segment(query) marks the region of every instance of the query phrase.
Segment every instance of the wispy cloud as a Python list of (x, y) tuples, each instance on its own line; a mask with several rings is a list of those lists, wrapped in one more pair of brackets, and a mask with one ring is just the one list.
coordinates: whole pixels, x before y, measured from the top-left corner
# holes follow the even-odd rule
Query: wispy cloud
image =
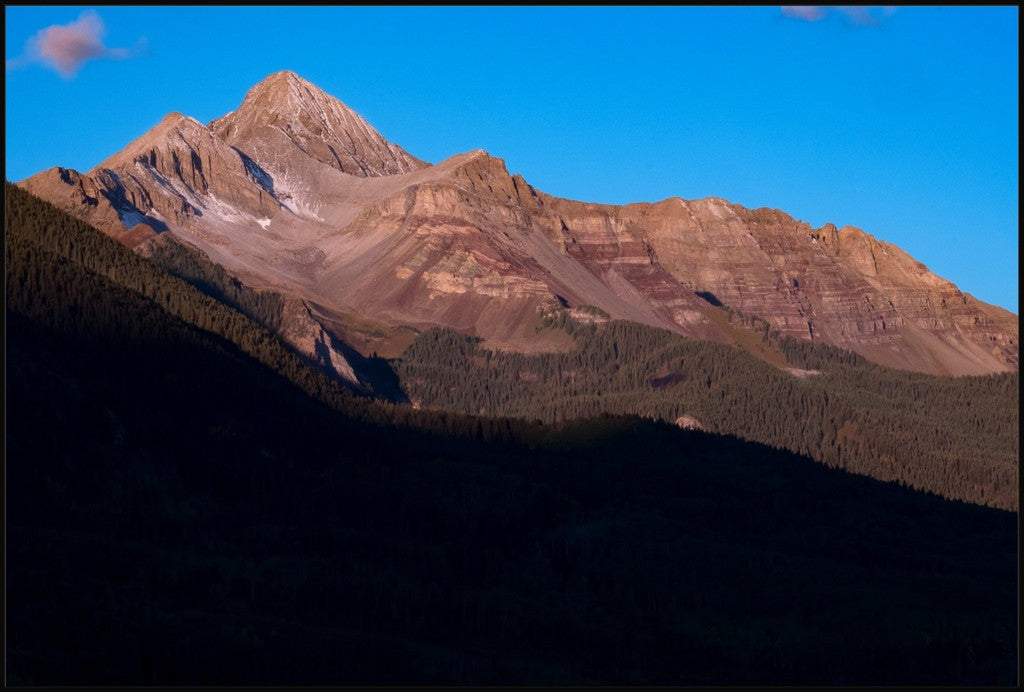
[(783, 15), (787, 17), (798, 19), (810, 22), (814, 22), (824, 18), (826, 13), (824, 8), (820, 6), (782, 6), (781, 9)]
[(781, 6), (782, 16), (808, 22), (818, 22), (830, 15), (841, 17), (848, 25), (856, 27), (878, 26), (895, 13), (896, 8), (892, 6)]
[(66, 79), (72, 79), (86, 61), (98, 59), (123, 59), (143, 54), (145, 40), (141, 38), (134, 48), (108, 48), (103, 41), (105, 26), (96, 11), (88, 10), (80, 15), (78, 19), (65, 25), (53, 25), (42, 29), (27, 41), (23, 55), (5, 62), (7, 69), (16, 69), (35, 63), (41, 63), (53, 69)]

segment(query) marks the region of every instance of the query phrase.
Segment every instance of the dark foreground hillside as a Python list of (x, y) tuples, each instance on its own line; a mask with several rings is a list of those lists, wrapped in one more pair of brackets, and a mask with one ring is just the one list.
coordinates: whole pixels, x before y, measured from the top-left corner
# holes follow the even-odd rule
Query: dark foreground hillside
[(190, 293), (148, 297), (62, 251), (43, 248), (28, 227), (7, 228), (6, 680), (12, 684), (662, 683), (667, 684), (1015, 684), (1017, 671), (1017, 517), (1013, 513), (948, 501), (825, 467), (806, 458), (728, 437), (689, 432), (637, 419), (605, 417), (552, 428), (420, 414), (415, 427), (364, 422), (375, 417), (352, 401), (349, 414), (322, 403), (231, 338), (235, 317), (210, 317)]

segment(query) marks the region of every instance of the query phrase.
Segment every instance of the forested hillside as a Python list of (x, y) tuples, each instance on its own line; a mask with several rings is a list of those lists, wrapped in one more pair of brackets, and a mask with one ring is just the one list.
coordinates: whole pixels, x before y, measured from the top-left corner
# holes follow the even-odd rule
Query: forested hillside
[(312, 370), (251, 321), (87, 227), (8, 186), (5, 203), (6, 315), (6, 679), (9, 684), (139, 685), (550, 684), (908, 684), (1013, 685), (1017, 680), (1017, 545), (1015, 513), (949, 501), (837, 470), (788, 451), (637, 418), (607, 416), (550, 427), (520, 421), (476, 418), (383, 404), (357, 396)]
[(668, 331), (633, 323), (582, 324), (563, 314), (552, 318), (550, 326), (567, 330), (576, 341), (576, 349), (565, 353), (526, 354), (488, 350), (475, 338), (442, 328), (423, 333), (394, 364), (406, 396), (424, 407), (485, 415), (505, 415), (550, 423), (604, 413), (632, 414), (672, 422), (685, 415), (697, 419), (707, 431), (729, 434), (810, 456), (832, 466), (954, 498), (1009, 509), (1017, 509), (1019, 437), (1018, 373), (973, 377), (939, 377), (879, 367), (848, 351), (764, 334), (772, 346), (782, 351), (797, 374), (776, 368), (740, 349), (712, 342), (691, 340)]

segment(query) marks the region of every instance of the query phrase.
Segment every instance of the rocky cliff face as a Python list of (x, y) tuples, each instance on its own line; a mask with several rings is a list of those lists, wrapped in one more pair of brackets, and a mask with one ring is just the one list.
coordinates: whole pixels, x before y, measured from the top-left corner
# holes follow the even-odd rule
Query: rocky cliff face
[(237, 110), (211, 122), (209, 128), (218, 137), (231, 146), (247, 151), (274, 170), (285, 173), (291, 164), (310, 158), (350, 175), (362, 177), (376, 177), (413, 171), (429, 165), (384, 138), (361, 117), (338, 100), (289, 71), (282, 71), (269, 76), (250, 90)]
[[(661, 326), (696, 338), (736, 341), (734, 330), (723, 327), (721, 313), (725, 307), (766, 320), (782, 333), (848, 348), (884, 365), (942, 374), (976, 374), (1017, 368), (1017, 316), (966, 295), (897, 248), (850, 226), (813, 228), (775, 209), (750, 210), (716, 198), (611, 206), (560, 199), (535, 190), (522, 177), (509, 175), (502, 161), (478, 150), (430, 166), (389, 142), (342, 103), (290, 72), (273, 74), (250, 91), (239, 109), (206, 125), (172, 113), (155, 128), (86, 175), (55, 167), (19, 184), (98, 226), (131, 247), (141, 246), (157, 233), (171, 231), (253, 286), (278, 290), (312, 307), (319, 320), (363, 320), (382, 325), (449, 326), (479, 334), (499, 346), (529, 349), (542, 313), (559, 309), (595, 309), (612, 317)], [(326, 336), (310, 333), (299, 341), (321, 361)]]
[(198, 121), (172, 112), (150, 131), (85, 175), (64, 168), (52, 168), (20, 183), (27, 190), (87, 219), (102, 230), (133, 246), (157, 233), (186, 227), (197, 228), (217, 223), (218, 219), (231, 220), (241, 212), (257, 220), (274, 215), (282, 205), (258, 164), (224, 142)]

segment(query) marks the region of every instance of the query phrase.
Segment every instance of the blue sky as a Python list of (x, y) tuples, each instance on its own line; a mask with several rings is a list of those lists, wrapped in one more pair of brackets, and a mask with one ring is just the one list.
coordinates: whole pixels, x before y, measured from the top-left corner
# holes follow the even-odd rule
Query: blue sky
[(7, 7), (6, 20), (6, 178), (17, 181), (55, 164), (86, 171), (156, 124), (169, 111), (179, 111), (206, 122), (237, 107), (248, 88), (273, 71), (291, 69), (351, 106), (388, 138), (433, 164), (462, 151), (484, 148), (545, 193), (611, 204), (716, 195), (748, 207), (776, 207), (812, 224), (854, 225), (903, 249), (977, 298), (1018, 311), (1018, 7), (870, 8), (856, 12), (827, 8), (782, 11), (780, 7), (514, 8), (55, 7)]

